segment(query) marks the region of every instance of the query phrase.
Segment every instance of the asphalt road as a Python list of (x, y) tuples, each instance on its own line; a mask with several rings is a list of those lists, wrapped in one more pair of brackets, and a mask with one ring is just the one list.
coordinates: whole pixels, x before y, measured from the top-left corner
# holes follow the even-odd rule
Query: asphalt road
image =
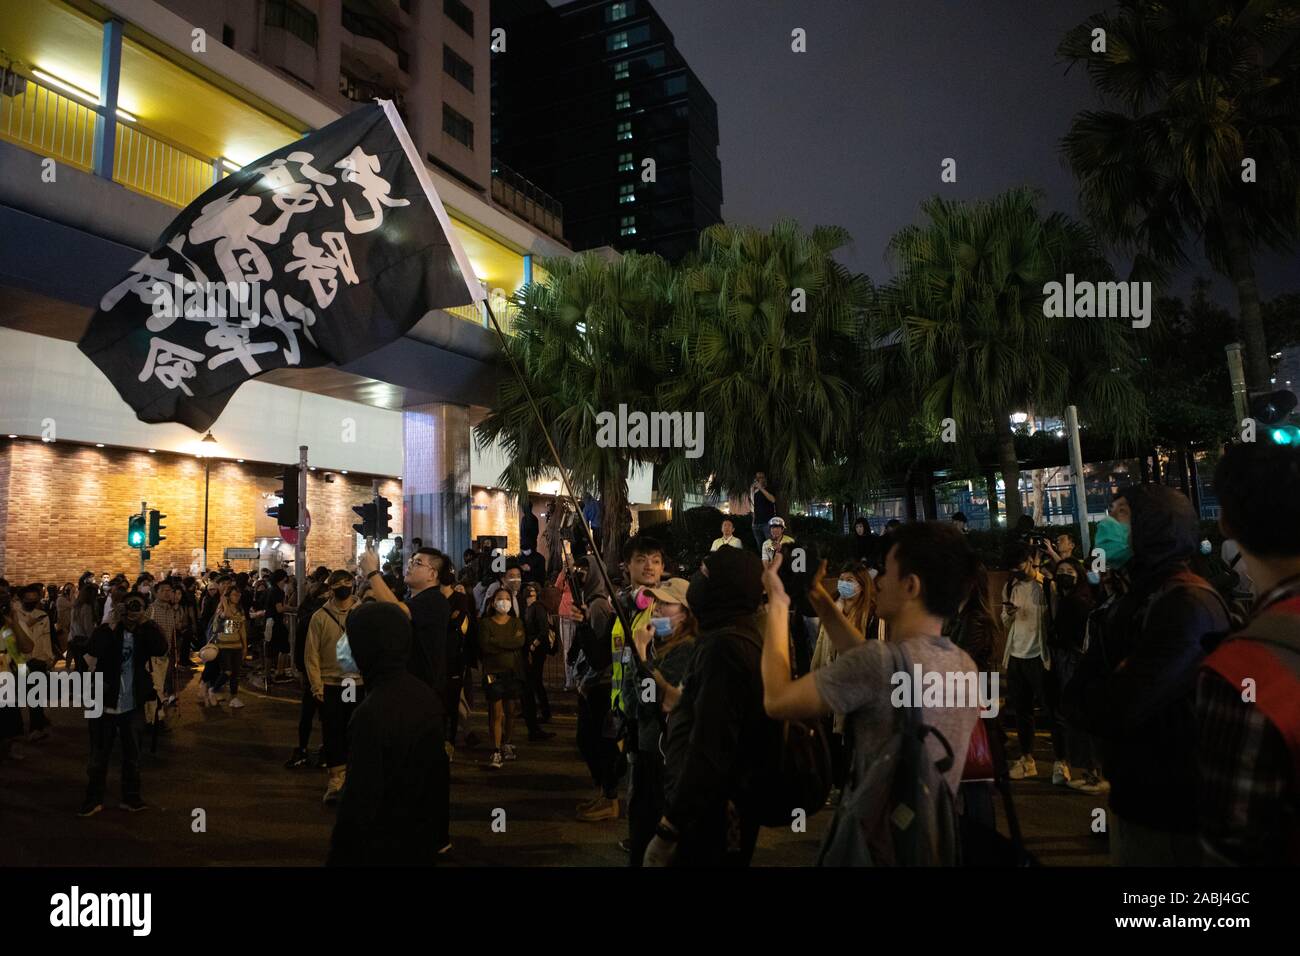
[[(316, 866), (324, 860), (335, 812), (320, 801), (327, 781), (319, 769), (284, 770), (283, 765), (296, 739), (297, 702), (244, 690), (245, 709), (198, 707), (195, 680), (182, 694), (179, 712), (151, 755), (147, 736), (143, 761), (143, 795), (151, 809), (134, 815), (118, 809), (118, 760), (111, 764), (105, 810), (86, 820), (74, 815), (83, 797), (88, 743), (80, 713), (56, 712), (50, 739), (26, 745), (27, 760), (0, 764), (0, 819), (4, 819), (5, 838), (0, 841), (0, 866), (90, 865), (95, 866)], [(574, 820), (574, 805), (591, 795), (588, 778), (573, 742), (575, 718), (558, 712), (550, 726), (558, 735), (545, 743), (527, 743), (520, 720), (516, 737), (519, 759), (496, 771), (487, 768), (488, 748), (460, 746), (452, 766), (452, 850), (442, 859), (451, 866), (626, 866), (627, 859), (617, 842), (626, 835), (626, 820), (583, 823)], [(1016, 804), (1028, 848), (1046, 865), (1096, 865), (1105, 863), (1105, 839), (1089, 832), (1093, 809), (1105, 801), (1051, 785), (1044, 777), (1015, 784)], [(812, 863), (829, 811), (811, 816), (806, 833), (764, 829), (753, 863), (760, 866), (800, 866)], [(468, 727), (484, 739), (487, 723), (481, 709), (473, 714)], [(1040, 773), (1050, 774), (1050, 755), (1038, 754)], [(505, 832), (492, 827), (504, 809)]]

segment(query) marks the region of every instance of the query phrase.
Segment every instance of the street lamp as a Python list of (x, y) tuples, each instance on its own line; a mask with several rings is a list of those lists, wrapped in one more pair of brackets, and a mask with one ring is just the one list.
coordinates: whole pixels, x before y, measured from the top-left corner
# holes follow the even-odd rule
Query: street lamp
[(204, 514), (203, 543), (203, 567), (199, 571), (206, 571), (208, 564), (208, 512), (209, 498), (210, 464), (212, 453), (216, 448), (202, 447), (208, 445), (217, 446), (218, 442), (209, 430), (201, 441), (201, 450), (205, 461), (205, 491)]

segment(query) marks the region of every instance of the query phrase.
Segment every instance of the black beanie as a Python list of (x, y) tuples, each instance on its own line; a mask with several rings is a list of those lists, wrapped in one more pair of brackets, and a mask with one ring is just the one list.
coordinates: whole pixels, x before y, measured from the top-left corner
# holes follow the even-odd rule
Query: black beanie
[(412, 642), (412, 629), (410, 620), (397, 604), (369, 601), (351, 609), (346, 620), (346, 631), (352, 655), (360, 670), (363, 678), (367, 682), (406, 670)]

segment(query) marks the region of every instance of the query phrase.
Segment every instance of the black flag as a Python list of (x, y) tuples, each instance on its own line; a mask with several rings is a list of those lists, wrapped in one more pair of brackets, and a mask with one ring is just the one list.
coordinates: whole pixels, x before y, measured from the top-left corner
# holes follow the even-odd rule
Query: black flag
[(485, 297), (393, 104), (383, 101), (357, 110), (218, 181), (181, 212), (123, 281), (105, 294), (78, 347), (105, 373), (142, 422), (180, 422), (200, 432), (210, 427), (241, 383), (273, 369), (347, 363), (401, 337), (430, 310), (465, 305)]

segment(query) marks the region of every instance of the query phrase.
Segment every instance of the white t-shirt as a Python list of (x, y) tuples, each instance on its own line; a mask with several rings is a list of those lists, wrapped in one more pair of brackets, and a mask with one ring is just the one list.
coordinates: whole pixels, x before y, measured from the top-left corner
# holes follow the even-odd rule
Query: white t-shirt
[(717, 551), (724, 546), (731, 546), (739, 549), (743, 549), (744, 545), (735, 535), (730, 536), (723, 536), (714, 540), (712, 544), (711, 551)]
[(1020, 608), (1021, 612), (1013, 618), (1004, 610), (1004, 622), (1008, 625), (1007, 646), (1007, 656), (1022, 659), (1038, 658), (1043, 656), (1043, 623), (1046, 606), (1044, 590), (1037, 580), (1032, 579), (1027, 581), (1014, 581), (1008, 600)]

